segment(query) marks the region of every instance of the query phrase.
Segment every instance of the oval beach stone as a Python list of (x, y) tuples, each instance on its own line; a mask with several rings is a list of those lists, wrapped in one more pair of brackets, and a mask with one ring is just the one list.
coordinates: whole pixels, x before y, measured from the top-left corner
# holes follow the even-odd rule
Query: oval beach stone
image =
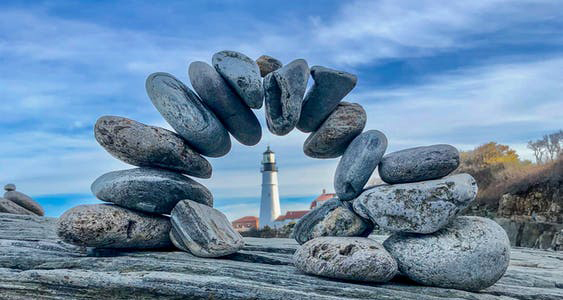
[(317, 158), (335, 158), (341, 156), (354, 138), (360, 134), (365, 126), (367, 119), (366, 112), (359, 104), (342, 102), (338, 106), (332, 113), (315, 132), (311, 133), (304, 143), (303, 149), (305, 154), (310, 157)]
[(407, 149), (391, 153), (384, 156), (379, 166), (379, 174), (382, 180), (390, 184), (414, 182), (440, 178), (448, 175), (458, 167), (460, 162), (459, 152), (456, 148), (450, 145), (442, 144), (426, 146)]
[(218, 257), (228, 255), (236, 252), (242, 248), (245, 244), (241, 235), (233, 229), (231, 224), (223, 213), (213, 208), (195, 202), (190, 200), (183, 200), (176, 205), (171, 214), (172, 229), (170, 233), (170, 238), (176, 247), (200, 257)]
[(263, 101), (262, 79), (260, 74), (260, 70), (256, 62), (244, 54), (234, 51), (229, 51), (225, 50), (214, 54), (212, 58), (212, 63), (214, 67), (244, 101), (248, 107), (258, 109), (262, 107)]
[(510, 259), (510, 243), (505, 230), (492, 220), (486, 218), (469, 216), (464, 216), (456, 219), (446, 227), (432, 234), (425, 235), (417, 234), (395, 234), (391, 236), (384, 242), (384, 246), (396, 260), (401, 273), (414, 281), (425, 285), (474, 291), (480, 290), (491, 286), (501, 278), (507, 269)]
[(4, 189), (7, 191), (14, 191), (16, 190), (16, 186), (13, 184), (8, 184), (4, 186)]
[(295, 226), (293, 232), (293, 236), (298, 243), (301, 244), (318, 237), (325, 236), (367, 236), (373, 231), (373, 225), (369, 220), (362, 218), (352, 211), (349, 203), (343, 202), (336, 198), (333, 198), (312, 210), (300, 219)]
[(7, 199), (1, 198), (0, 199), (0, 213), (5, 213), (21, 215), (38, 215), (33, 212), (24, 208), (13, 202)]
[(389, 185), (380, 185), (364, 190), (353, 202), (353, 210), (364, 218), (368, 218), (382, 228), (390, 231), (428, 234), (436, 231), (447, 225), (453, 219), (474, 200), (477, 194), (477, 185), (474, 179), (468, 174), (458, 174), (435, 180), (413, 183)]
[(340, 160), (335, 173), (334, 182), (334, 186), (336, 193), (340, 199), (344, 201), (353, 199), (360, 194), (383, 156), (387, 148), (387, 139), (382, 132), (375, 130), (369, 130), (357, 136), (349, 145)]
[(337, 106), (340, 101), (354, 88), (357, 82), (357, 76), (346, 72), (335, 70), (320, 66), (313, 66), (310, 70), (314, 83), (310, 90), (306, 94), (297, 128), (305, 133), (317, 130), (321, 125)]
[(98, 199), (109, 202), (132, 209), (150, 213), (169, 214), (177, 203), (181, 200), (188, 198), (209, 206), (213, 206), (213, 197), (210, 191), (206, 187), (186, 176), (173, 172), (161, 169), (147, 168), (136, 168), (125, 170), (115, 171), (104, 174), (94, 181), (91, 187), (92, 192)]
[(397, 273), (397, 263), (381, 244), (371, 239), (359, 237), (320, 237), (309, 241), (296, 250), (293, 257), (295, 267), (305, 273), (321, 276), (340, 279), (370, 282), (386, 282), (392, 279)]
[(298, 59), (277, 70), (272, 72), (264, 78), (265, 112), (268, 128), (273, 134), (280, 135), (285, 135), (294, 129), (299, 119), (300, 115), (303, 98), (307, 85), (309, 74), (309, 69), (306, 61), (302, 59)]
[(260, 141), (262, 134), (261, 126), (257, 118), (253, 112), (233, 90), (228, 85), (218, 72), (212, 67), (205, 62), (197, 61), (191, 63), (188, 71), (191, 84), (202, 100), (215, 114), (233, 137), (243, 144), (249, 146), (255, 145)]
[(264, 77), (270, 73), (282, 67), (283, 65), (281, 61), (270, 56), (266, 55), (261, 55), (256, 61), (260, 71), (260, 76)]
[(74, 245), (101, 248), (131, 248), (138, 249), (161, 248), (172, 246), (168, 233), (171, 227), (169, 218), (164, 216), (147, 214), (126, 209), (116, 205), (106, 204), (96, 204), (94, 205), (79, 205), (68, 210), (59, 218), (58, 223), (57, 234), (63, 241)]
[(170, 74), (160, 72), (151, 74), (146, 81), (146, 87), (147, 93), (154, 105), (164, 118), (179, 135), (184, 139), (200, 154), (211, 157), (220, 157), (230, 152), (231, 144), (228, 132), (216, 117), (202, 102), (197, 95), (180, 81)]
[(145, 167), (156, 167), (169, 169), (197, 177), (206, 178), (211, 177), (212, 169), (211, 164), (203, 157), (189, 146), (180, 136), (173, 132), (159, 127), (149, 126), (127, 118), (114, 116), (104, 116), (99, 118), (94, 127), (95, 137), (101, 146), (113, 156), (125, 162), (136, 166)]
[(16, 204), (32, 212), (37, 215), (42, 216), (44, 215), (44, 210), (42, 206), (36, 201), (27, 195), (15, 190), (13, 191), (8, 191), (4, 194), (4, 198), (11, 201)]

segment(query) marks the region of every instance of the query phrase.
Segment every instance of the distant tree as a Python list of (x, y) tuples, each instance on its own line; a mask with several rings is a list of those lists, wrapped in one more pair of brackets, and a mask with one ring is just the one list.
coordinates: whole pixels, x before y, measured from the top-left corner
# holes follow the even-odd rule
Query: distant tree
[(539, 164), (543, 162), (543, 157), (545, 153), (545, 152), (542, 140), (539, 140), (535, 141), (529, 141), (527, 147), (533, 151), (536, 162), (537, 163)]
[(499, 144), (495, 142), (489, 142), (478, 147), (471, 151), (462, 152), (462, 156), (461, 159), (465, 164), (479, 168), (483, 168), (492, 165), (499, 164), (516, 163), (520, 163), (519, 157), (515, 150), (506, 145)]
[(563, 156), (563, 129), (548, 135), (544, 135), (542, 139), (539, 139), (535, 141), (528, 141), (528, 148), (532, 150), (536, 159), (536, 163), (540, 164), (556, 160)]

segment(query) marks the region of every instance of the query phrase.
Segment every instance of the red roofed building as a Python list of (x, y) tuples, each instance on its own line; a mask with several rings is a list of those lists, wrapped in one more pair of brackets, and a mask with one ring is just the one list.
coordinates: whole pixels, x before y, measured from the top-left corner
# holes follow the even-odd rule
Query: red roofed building
[(235, 230), (239, 232), (250, 231), (248, 230), (254, 229), (258, 229), (259, 225), (259, 218), (254, 216), (246, 216), (233, 221), (232, 220), (232, 225)]
[(321, 205), (325, 202), (333, 198), (337, 198), (336, 194), (332, 193), (326, 193), (326, 191), (324, 188), (322, 191), (322, 194), (312, 201), (310, 208), (311, 210)]
[(275, 219), (274, 227), (278, 228), (291, 223), (296, 222), (302, 217), (310, 211), (308, 210), (302, 210), (300, 211), (287, 211), (285, 215), (282, 215)]

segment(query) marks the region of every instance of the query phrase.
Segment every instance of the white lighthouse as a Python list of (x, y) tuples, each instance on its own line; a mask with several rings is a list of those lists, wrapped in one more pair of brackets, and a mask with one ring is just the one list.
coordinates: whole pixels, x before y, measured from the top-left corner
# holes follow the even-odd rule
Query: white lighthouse
[(267, 149), (263, 154), (262, 166), (261, 170), (262, 174), (262, 189), (259, 222), (260, 229), (266, 226), (273, 227), (273, 223), (280, 214), (280, 207), (278, 185), (277, 169), (275, 161), (275, 155), (273, 151), (271, 151), (269, 145)]

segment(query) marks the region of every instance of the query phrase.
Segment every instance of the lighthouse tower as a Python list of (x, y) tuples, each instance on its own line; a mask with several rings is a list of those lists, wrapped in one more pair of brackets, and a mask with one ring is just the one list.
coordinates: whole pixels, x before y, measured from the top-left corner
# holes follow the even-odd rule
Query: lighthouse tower
[(259, 222), (260, 229), (266, 226), (273, 227), (273, 223), (280, 214), (280, 207), (278, 185), (277, 169), (275, 161), (275, 155), (273, 151), (271, 151), (269, 145), (267, 149), (263, 154), (262, 166), (261, 170), (262, 174), (262, 189)]

